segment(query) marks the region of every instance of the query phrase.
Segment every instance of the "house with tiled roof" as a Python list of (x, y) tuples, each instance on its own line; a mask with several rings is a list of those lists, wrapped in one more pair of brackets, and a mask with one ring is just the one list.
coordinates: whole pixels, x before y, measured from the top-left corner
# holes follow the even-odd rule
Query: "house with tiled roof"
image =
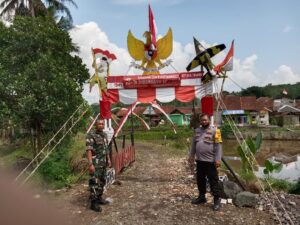
[(295, 102), (295, 108), (300, 109), (300, 99), (296, 99)]
[[(171, 111), (170, 111), (169, 115), (171, 119), (175, 124), (180, 125), (189, 125), (190, 123), (191, 116), (193, 112), (193, 107), (176, 107), (176, 108)], [(200, 107), (198, 107), (194, 109), (200, 111), (199, 108)]]
[[(164, 111), (169, 116), (173, 123), (180, 126), (185, 125), (189, 125), (190, 123), (190, 119), (193, 111), (193, 107), (186, 107), (166, 106), (161, 106), (161, 107)], [(145, 109), (143, 113), (146, 117), (148, 117), (151, 122), (153, 126), (157, 125), (161, 120), (166, 121), (165, 115), (160, 111), (156, 109), (149, 105)], [(195, 107), (196, 111), (200, 112), (200, 108), (199, 107)]]
[[(138, 115), (142, 115), (146, 108), (147, 107), (142, 106), (138, 106), (132, 111)], [(117, 112), (116, 116), (119, 118), (123, 117), (127, 112), (129, 110), (126, 108), (122, 108)]]
[(258, 116), (259, 116), (258, 113), (256, 106), (256, 97), (254, 96), (243, 96), (240, 98), (241, 102), (241, 109), (244, 110), (244, 111), (247, 116), (247, 120), (248, 124), (257, 124), (259, 119)]
[(293, 100), (286, 98), (281, 98), (283, 99), (278, 99), (274, 100), (272, 117), (271, 120), (272, 124), (280, 126), (284, 126), (291, 127), (300, 126), (300, 113), (299, 100)]
[(222, 117), (222, 122), (227, 122), (229, 116), (235, 123), (236, 124), (242, 125), (244, 124), (248, 124), (248, 117), (245, 112), (242, 108), (241, 102), (241, 98), (240, 96), (230, 95), (224, 95), (221, 101), (220, 108), (220, 109)]
[(270, 117), (270, 113), (274, 112), (273, 111), (273, 99), (272, 99), (268, 97), (261, 97), (257, 99), (256, 100), (256, 107), (258, 114), (258, 124), (263, 125), (269, 125)]
[(223, 122), (226, 122), (226, 116), (230, 116), (236, 124), (241, 125), (253, 124), (262, 125), (269, 125), (269, 112), (272, 112), (273, 106), (273, 100), (267, 97), (258, 98), (257, 100), (255, 96), (241, 96), (227, 95), (223, 96), (222, 103), (220, 108), (222, 112), (222, 118)]

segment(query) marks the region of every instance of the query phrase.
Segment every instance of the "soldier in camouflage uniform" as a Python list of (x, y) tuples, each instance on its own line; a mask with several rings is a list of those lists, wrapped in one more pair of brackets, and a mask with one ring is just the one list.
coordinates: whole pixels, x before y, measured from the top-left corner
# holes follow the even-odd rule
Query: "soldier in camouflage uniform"
[(102, 193), (103, 195), (104, 188), (106, 181), (106, 167), (108, 163), (107, 161), (108, 149), (108, 144), (107, 135), (103, 132), (104, 126), (104, 120), (97, 120), (95, 124), (96, 129), (89, 132), (86, 137), (86, 149), (87, 157), (89, 165), (89, 174), (90, 172), (89, 186), (91, 194), (90, 196), (91, 200), (91, 209), (100, 213), (101, 209), (100, 204), (107, 204), (108, 202), (102, 198)]

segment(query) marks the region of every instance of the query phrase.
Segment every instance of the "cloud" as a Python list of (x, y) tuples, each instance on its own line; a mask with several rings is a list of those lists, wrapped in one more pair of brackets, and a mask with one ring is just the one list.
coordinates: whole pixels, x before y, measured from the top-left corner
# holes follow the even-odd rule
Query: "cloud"
[(300, 75), (295, 73), (289, 66), (285, 65), (280, 65), (279, 68), (274, 71), (270, 80), (270, 83), (275, 84), (287, 84), (287, 83), (291, 84), (296, 83), (300, 81)]
[(293, 31), (293, 27), (289, 25), (286, 25), (283, 30), (284, 33), (287, 33), (291, 31), (292, 29)]
[(226, 73), (228, 73), (228, 78), (225, 83), (224, 88), (224, 90), (231, 91), (240, 91), (242, 87), (243, 88), (246, 88), (250, 86), (258, 85), (259, 83), (260, 78), (259, 74), (256, 70), (255, 65), (258, 58), (259, 57), (255, 54), (254, 54), (242, 60), (235, 58), (234, 59), (234, 67), (233, 65), (234, 70)]
[[(99, 28), (97, 24), (93, 22), (89, 22), (77, 26), (69, 32), (75, 44), (78, 45), (80, 50), (79, 55), (82, 59), (89, 69), (91, 76), (94, 72), (92, 66), (91, 68), (92, 60), (91, 47), (97, 47), (103, 49), (108, 50), (116, 55), (118, 59), (111, 63), (111, 75), (141, 74), (141, 71), (134, 69), (129, 70), (130, 61), (133, 61), (128, 52), (127, 49), (121, 48), (110, 41), (106, 33)], [(259, 58), (255, 53), (243, 59), (234, 58), (234, 70), (227, 73), (229, 78), (225, 81), (224, 90), (231, 91), (239, 91), (250, 86), (261, 86), (266, 85), (269, 83), (275, 84), (288, 83), (295, 83), (300, 81), (300, 75), (295, 73), (289, 66), (285, 65), (280, 66), (270, 74), (263, 74), (256, 70), (256, 64)], [(173, 52), (169, 58), (173, 60), (172, 66), (167, 67), (161, 70), (161, 73), (171, 73), (184, 71), (189, 62), (195, 57), (194, 43), (189, 43), (185, 45), (175, 40), (173, 42)], [(88, 90), (88, 85), (85, 86), (83, 93), (82, 93), (84, 97), (89, 103), (98, 102), (99, 97), (98, 90), (95, 86), (91, 94)], [(223, 51), (213, 58), (213, 62), (216, 64), (223, 60), (227, 52)], [(207, 48), (218, 43), (211, 44), (201, 41), (201, 44)]]
[[(91, 47), (95, 48), (97, 47), (106, 50), (108, 50), (116, 55), (117, 59), (111, 63), (111, 74), (121, 75), (122, 74), (126, 74), (128, 70), (130, 62), (132, 61), (130, 56), (127, 50), (119, 47), (115, 44), (111, 42), (105, 32), (101, 30), (95, 22), (89, 22), (77, 26), (70, 31), (70, 35), (73, 41), (79, 48), (79, 55), (82, 59), (84, 64), (86, 64), (91, 76), (95, 73), (91, 65), (93, 58), (92, 60)], [(99, 98), (98, 90), (95, 86), (90, 94), (89, 92), (88, 83), (84, 87), (83, 95), (86, 100), (91, 103), (98, 102)], [(134, 71), (131, 72), (134, 73)]]

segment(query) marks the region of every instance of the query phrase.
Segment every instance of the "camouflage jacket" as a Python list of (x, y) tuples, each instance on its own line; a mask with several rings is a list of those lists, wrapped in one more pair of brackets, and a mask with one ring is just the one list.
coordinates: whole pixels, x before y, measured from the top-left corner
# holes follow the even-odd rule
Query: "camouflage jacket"
[(86, 136), (86, 150), (91, 150), (94, 159), (97, 159), (103, 162), (106, 162), (106, 156), (109, 150), (108, 145), (108, 141), (106, 133), (97, 131), (95, 130), (91, 130)]

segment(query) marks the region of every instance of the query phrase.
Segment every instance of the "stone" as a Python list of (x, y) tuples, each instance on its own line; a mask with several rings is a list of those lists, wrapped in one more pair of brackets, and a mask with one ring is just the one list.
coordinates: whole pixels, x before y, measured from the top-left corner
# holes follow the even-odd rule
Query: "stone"
[(223, 185), (225, 196), (226, 198), (235, 199), (236, 195), (241, 192), (243, 191), (241, 187), (236, 184), (235, 182), (229, 181), (225, 181), (224, 183), (223, 181)]
[(289, 201), (289, 204), (295, 206), (296, 206), (296, 203), (291, 201)]
[(239, 207), (251, 207), (255, 208), (258, 203), (258, 196), (259, 195), (248, 192), (244, 191), (245, 192), (241, 192), (236, 196), (235, 201), (234, 203)]

